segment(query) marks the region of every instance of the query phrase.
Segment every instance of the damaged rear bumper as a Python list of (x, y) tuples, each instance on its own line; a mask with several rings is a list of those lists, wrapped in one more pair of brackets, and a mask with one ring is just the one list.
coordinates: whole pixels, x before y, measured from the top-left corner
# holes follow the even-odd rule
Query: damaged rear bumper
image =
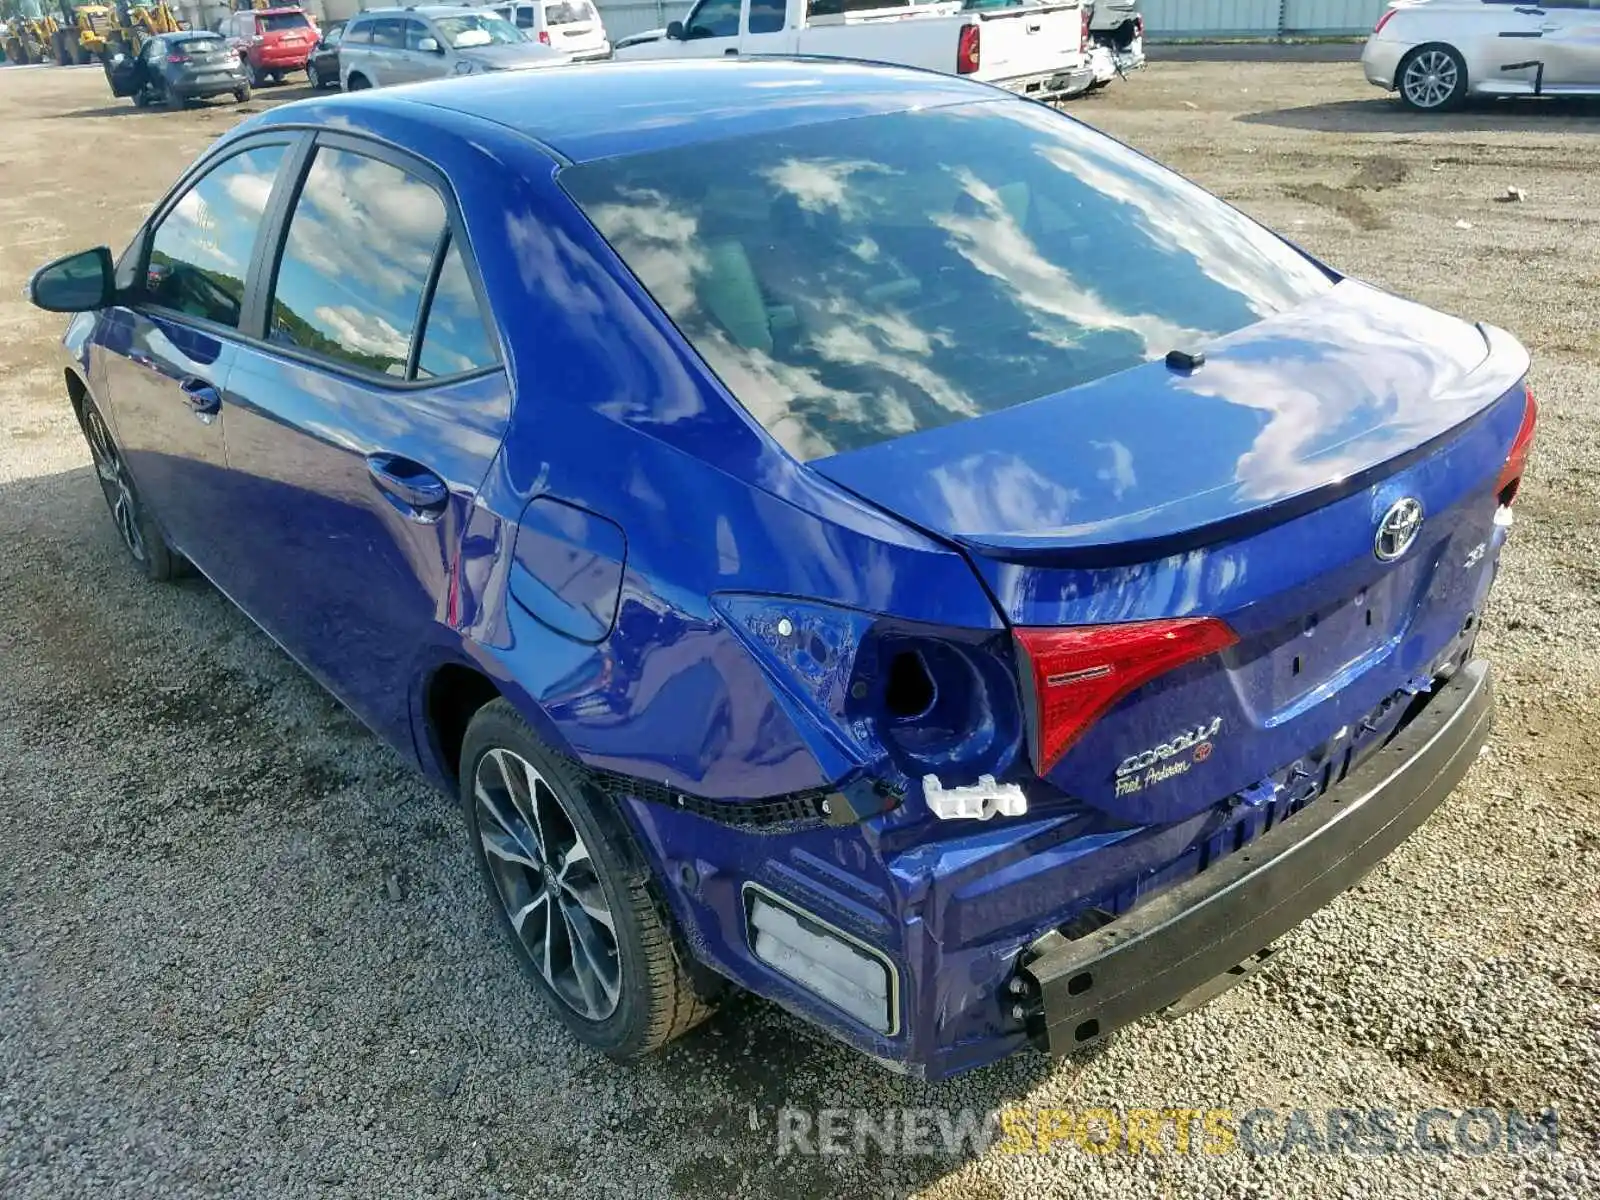
[(1477, 660), (1466, 663), (1407, 727), (1315, 803), (1200, 874), (1075, 941), (1053, 930), (1035, 941), (1024, 956), (1020, 978), (1034, 996), (1035, 1028), (1053, 1054), (1066, 1055), (1140, 1018), (1172, 1005), (1240, 965), (1353, 885), (1425, 821), (1463, 777), (1488, 737), (1492, 716), (1492, 686), (1487, 663)]

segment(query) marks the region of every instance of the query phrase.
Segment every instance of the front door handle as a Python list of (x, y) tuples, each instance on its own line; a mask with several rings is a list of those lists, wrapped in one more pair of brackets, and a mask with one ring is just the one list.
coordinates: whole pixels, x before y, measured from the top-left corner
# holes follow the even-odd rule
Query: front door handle
[(725, 56), (738, 56), (740, 52), (737, 48), (727, 48), (723, 51)]
[(185, 396), (191, 411), (195, 416), (208, 423), (221, 409), (221, 395), (217, 388), (205, 380), (195, 377), (189, 377), (181, 381), (180, 387)]
[(399, 455), (377, 452), (366, 459), (368, 470), (377, 487), (407, 516), (420, 521), (435, 521), (441, 515), (449, 499), (449, 487), (438, 475), (418, 463)]

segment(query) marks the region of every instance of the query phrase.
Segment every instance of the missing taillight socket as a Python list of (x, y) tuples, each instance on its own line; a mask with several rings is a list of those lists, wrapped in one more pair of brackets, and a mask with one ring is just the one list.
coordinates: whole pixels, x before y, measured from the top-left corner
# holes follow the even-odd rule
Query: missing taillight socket
[(936, 696), (936, 690), (922, 655), (915, 651), (903, 651), (894, 655), (890, 662), (885, 692), (885, 709), (896, 719), (913, 719), (923, 715), (931, 708)]

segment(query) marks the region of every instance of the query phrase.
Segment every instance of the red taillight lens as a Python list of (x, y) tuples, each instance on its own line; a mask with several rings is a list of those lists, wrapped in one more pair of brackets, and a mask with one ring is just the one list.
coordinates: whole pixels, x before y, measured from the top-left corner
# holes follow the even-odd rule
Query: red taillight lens
[(1526, 391), (1526, 403), (1521, 423), (1496, 484), (1496, 492), (1501, 504), (1510, 505), (1516, 497), (1535, 438), (1538, 414), (1537, 401), (1529, 387)]
[(1086, 53), (1089, 49), (1091, 42), (1091, 10), (1087, 7), (1082, 10), (1081, 17), (1080, 50)]
[(1373, 32), (1375, 34), (1380, 33), (1388, 22), (1396, 15), (1397, 9), (1389, 8), (1379, 18), (1374, 27)]
[(980, 27), (975, 24), (967, 24), (961, 28), (959, 36), (956, 69), (958, 75), (970, 74), (979, 70), (980, 60)]
[(1233, 645), (1238, 639), (1226, 623), (1216, 618), (1181, 618), (1107, 625), (1048, 628), (1017, 628), (1013, 632), (1022, 659), (1025, 695), (1030, 685), (1029, 728), (1030, 753), (1037, 775), (1046, 775), (1075, 741), (1112, 706), (1136, 688), (1169, 671)]
[(551, 39), (548, 31), (541, 30), (538, 34), (538, 39), (542, 44), (551, 45)]
[(180, 64), (190, 61), (187, 55), (179, 54), (172, 54), (166, 57), (167, 62), (173, 64)]

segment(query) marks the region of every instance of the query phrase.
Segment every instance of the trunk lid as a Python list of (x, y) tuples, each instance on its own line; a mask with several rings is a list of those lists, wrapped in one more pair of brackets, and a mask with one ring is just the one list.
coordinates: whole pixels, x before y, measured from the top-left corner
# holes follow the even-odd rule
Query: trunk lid
[[(1366, 738), (1468, 650), (1504, 529), (1496, 526), (1496, 480), (1523, 418), (1526, 353), (1506, 334), (1457, 321), (1350, 281), (1312, 300), (1205, 346), (1206, 362), (1189, 374), (1152, 362), (1029, 404), (811, 463), (813, 469), (965, 551), (1009, 623), (1026, 627), (1084, 626), (1194, 616), (1222, 618), (1239, 638), (1233, 645), (1153, 679), (1116, 702), (1044, 774), (1061, 791), (1132, 823), (1165, 825), (1239, 793), (1272, 799), (1325, 769), (1342, 774)], [(1387, 515), (1419, 504), (1422, 522), (1400, 554), (1383, 559), (1376, 539)]]

